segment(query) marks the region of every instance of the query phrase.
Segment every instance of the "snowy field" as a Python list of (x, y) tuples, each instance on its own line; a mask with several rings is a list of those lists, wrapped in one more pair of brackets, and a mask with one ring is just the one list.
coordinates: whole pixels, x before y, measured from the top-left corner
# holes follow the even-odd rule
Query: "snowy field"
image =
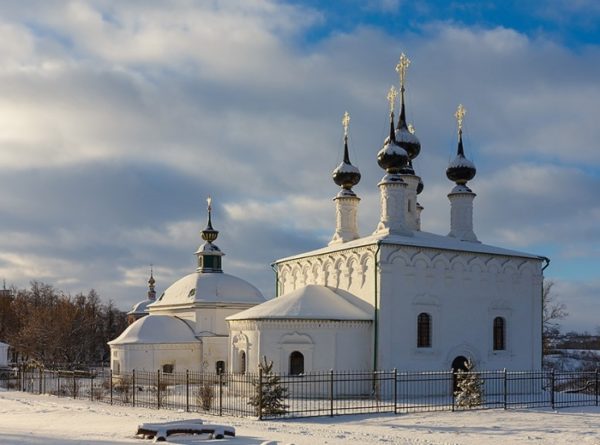
[[(470, 445), (555, 444), (600, 445), (600, 408), (596, 407), (562, 409), (555, 412), (549, 409), (529, 410), (485, 410), (453, 413), (449, 412), (421, 413), (402, 415), (353, 416), (261, 422), (249, 419), (201, 415), (207, 423), (225, 423), (236, 427), (238, 437), (221, 440), (211, 440), (187, 437), (171, 438), (169, 443), (188, 444), (217, 443), (258, 445), (267, 440), (278, 441), (282, 444), (311, 445), (327, 444), (338, 445), (351, 443), (360, 444), (461, 444)], [(113, 406), (85, 401), (16, 392), (0, 392), (0, 445), (16, 444), (75, 445), (143, 444), (152, 442), (133, 438), (138, 423), (186, 419), (198, 417), (191, 413)]]

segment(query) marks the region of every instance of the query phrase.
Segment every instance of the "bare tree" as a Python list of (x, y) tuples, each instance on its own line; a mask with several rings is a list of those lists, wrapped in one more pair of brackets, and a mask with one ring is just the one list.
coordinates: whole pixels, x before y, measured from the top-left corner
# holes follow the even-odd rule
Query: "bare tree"
[(543, 282), (542, 301), (543, 313), (542, 317), (543, 325), (543, 353), (544, 355), (548, 354), (551, 348), (551, 342), (552, 338), (557, 336), (559, 332), (559, 325), (558, 321), (564, 319), (568, 314), (565, 304), (559, 301), (553, 289), (555, 283), (551, 280), (547, 280)]

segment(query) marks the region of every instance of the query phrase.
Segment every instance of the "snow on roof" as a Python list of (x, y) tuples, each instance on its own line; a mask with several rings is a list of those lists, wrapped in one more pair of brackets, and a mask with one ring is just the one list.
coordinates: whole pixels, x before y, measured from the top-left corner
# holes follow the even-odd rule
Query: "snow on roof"
[(224, 273), (211, 273), (195, 272), (184, 277), (172, 284), (158, 300), (150, 306), (150, 310), (155, 307), (197, 303), (208, 303), (259, 304), (264, 302), (265, 298), (258, 289), (246, 281), (234, 276)]
[(370, 305), (350, 293), (320, 285), (308, 285), (264, 303), (228, 317), (227, 320), (270, 319), (307, 319), (330, 320), (372, 320), (372, 308), (369, 312)]
[(139, 319), (126, 328), (124, 332), (118, 337), (107, 344), (112, 345), (137, 344), (166, 344), (189, 343), (194, 343), (198, 342), (191, 327), (184, 321), (176, 317), (167, 315), (149, 315)]
[(475, 164), (464, 156), (458, 155), (453, 159), (455, 160), (451, 161), (448, 168), (458, 168), (462, 167), (475, 168)]
[(0, 346), (1, 348), (5, 347), (9, 347), (9, 345), (3, 342), (0, 342)]
[(149, 313), (148, 306), (156, 301), (152, 300), (146, 299), (135, 304), (132, 308), (127, 314), (128, 315), (141, 315)]
[(463, 241), (452, 237), (439, 235), (427, 232), (419, 231), (413, 231), (414, 236), (390, 235), (371, 235), (341, 244), (337, 244), (280, 259), (274, 262), (279, 263), (305, 257), (330, 253), (335, 251), (364, 246), (377, 243), (392, 245), (401, 245), (446, 250), (488, 254), (494, 255), (512, 256), (535, 259), (541, 259), (542, 257), (532, 254), (498, 247), (475, 242)]

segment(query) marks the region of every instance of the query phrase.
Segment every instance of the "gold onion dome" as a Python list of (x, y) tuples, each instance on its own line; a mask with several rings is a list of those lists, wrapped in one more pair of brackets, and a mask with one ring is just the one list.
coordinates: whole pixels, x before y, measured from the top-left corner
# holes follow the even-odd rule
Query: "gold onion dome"
[(352, 187), (356, 185), (360, 182), (361, 176), (359, 169), (350, 163), (348, 145), (348, 128), (350, 120), (350, 115), (345, 111), (342, 122), (344, 129), (344, 157), (342, 162), (333, 170), (332, 175), (333, 180), (338, 186), (342, 187), (342, 194), (356, 196), (352, 190)]
[(404, 148), (397, 143), (394, 128), (394, 102), (397, 95), (396, 89), (392, 85), (387, 97), (390, 104), (390, 131), (389, 135), (385, 140), (382, 149), (378, 152), (377, 157), (378, 165), (389, 174), (397, 174), (402, 172), (403, 168), (405, 168), (409, 160), (408, 154)]
[(466, 186), (466, 183), (475, 177), (476, 173), (476, 168), (472, 161), (471, 161), (465, 157), (462, 136), (462, 126), (465, 114), (466, 114), (466, 110), (460, 103), (455, 114), (458, 124), (458, 140), (457, 155), (450, 163), (446, 171), (447, 178), (459, 185)]

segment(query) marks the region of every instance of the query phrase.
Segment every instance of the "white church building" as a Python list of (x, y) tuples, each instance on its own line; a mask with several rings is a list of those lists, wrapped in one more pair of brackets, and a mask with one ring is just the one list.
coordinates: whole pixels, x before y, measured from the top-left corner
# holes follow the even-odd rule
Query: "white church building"
[(360, 199), (352, 189), (361, 179), (359, 169), (351, 164), (348, 153), (348, 114), (344, 118), (344, 160), (333, 172), (333, 181), (341, 188), (335, 199), (336, 230), (328, 246), (275, 261), (277, 296), (268, 302), (253, 285), (221, 271), (221, 251), (213, 244), (217, 235), (210, 222), (202, 235), (205, 242), (198, 251), (198, 270), (173, 284), (158, 300), (148, 306), (149, 314), (133, 323), (120, 337), (110, 342), (113, 371), (137, 369), (256, 371), (262, 356), (273, 361), (275, 371), (296, 375), (327, 370), (391, 370), (414, 371), (459, 369), (469, 357), (479, 369), (537, 370), (541, 368), (542, 298), (542, 272), (550, 260), (544, 257), (483, 244), (478, 239), (473, 228), (474, 193), (467, 184), (476, 176), (475, 166), (466, 156), (461, 135), (465, 109), (460, 105), (455, 115), (458, 122), (457, 154), (446, 170), (447, 178), (454, 183), (449, 192), (449, 234), (440, 235), (421, 231), (421, 204), (417, 201), (424, 185), (411, 164), (421, 151), (420, 141), (406, 123), (404, 80), (409, 61), (403, 54), (397, 67), (400, 77), (400, 116), (395, 123), (396, 89), (390, 90), (390, 132), (376, 158), (384, 174), (379, 184), (381, 209), (379, 223), (365, 236), (360, 236), (357, 221)]

